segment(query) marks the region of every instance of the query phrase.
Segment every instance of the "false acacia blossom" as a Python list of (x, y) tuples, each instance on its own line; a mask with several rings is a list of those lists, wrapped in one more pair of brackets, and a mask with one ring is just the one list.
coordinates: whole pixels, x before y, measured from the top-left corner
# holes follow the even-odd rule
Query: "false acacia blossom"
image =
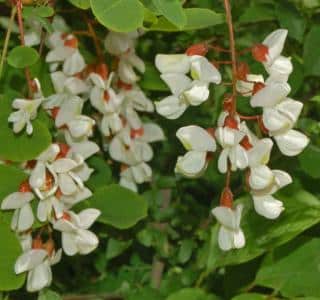
[[(201, 104), (209, 98), (209, 84), (212, 83), (219, 84), (221, 81), (221, 76), (219, 72), (205, 57), (197, 55), (189, 56), (185, 54), (170, 55), (158, 54), (155, 61), (156, 66), (161, 73), (161, 78), (169, 87), (172, 95), (165, 98), (159, 102), (156, 102), (156, 109), (159, 114), (169, 119), (175, 119), (181, 116), (187, 108), (189, 106), (196, 106)], [(191, 77), (187, 76), (186, 73), (190, 73)]]
[(204, 172), (206, 168), (208, 163), (207, 156), (208, 153), (216, 151), (216, 143), (214, 138), (209, 132), (198, 126), (192, 125), (180, 128), (177, 132), (176, 135), (183, 145), (188, 152), (183, 156), (179, 156), (176, 164), (175, 171), (184, 175), (191, 178), (200, 176)]

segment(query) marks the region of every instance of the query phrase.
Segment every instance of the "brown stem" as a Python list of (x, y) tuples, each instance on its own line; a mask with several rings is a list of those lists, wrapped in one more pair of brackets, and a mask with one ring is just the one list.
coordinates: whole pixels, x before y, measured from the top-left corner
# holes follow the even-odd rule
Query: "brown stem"
[(232, 79), (233, 93), (232, 91), (233, 99), (231, 115), (234, 116), (236, 113), (236, 100), (237, 92), (236, 88), (237, 76), (237, 64), (236, 55), (235, 42), (233, 25), (232, 18), (231, 9), (229, 0), (224, 0), (224, 4), (229, 32), (229, 39), (231, 56), (232, 68)]
[(104, 57), (100, 42), (99, 38), (98, 38), (91, 21), (86, 14), (85, 17), (84, 15), (87, 24), (89, 33), (91, 36), (93, 40), (96, 50), (99, 61), (102, 62), (104, 61)]
[[(230, 113), (231, 117), (234, 117), (236, 113), (237, 90), (236, 86), (237, 80), (237, 55), (235, 47), (235, 42), (233, 25), (232, 18), (230, 2), (229, 0), (224, 0), (224, 5), (226, 14), (226, 18), (228, 26), (229, 34), (229, 44), (231, 57), (232, 75), (232, 95), (230, 99), (231, 99), (231, 109)], [(226, 176), (226, 180), (225, 187), (229, 189), (230, 188), (231, 174), (231, 167), (229, 162)], [(231, 201), (231, 207), (232, 205), (232, 199)], [(220, 205), (222, 204), (224, 203), (220, 203)]]
[(259, 115), (247, 116), (239, 114), (238, 115), (241, 120), (253, 120), (258, 121), (261, 116)]
[[(166, 264), (155, 255), (153, 259), (152, 269), (151, 274), (151, 284), (153, 288), (158, 289), (159, 289), (161, 284), (163, 273)], [(168, 208), (170, 204), (171, 196), (171, 190), (167, 189), (162, 191), (163, 196), (163, 200), (164, 200), (162, 204), (161, 210), (164, 210)], [(158, 229), (164, 231), (167, 225), (166, 223), (161, 223)]]
[[(20, 42), (22, 46), (25, 46), (24, 29), (22, 13), (22, 1), (20, 0), (15, 0), (15, 4), (17, 9), (17, 16), (19, 29), (20, 35)], [(29, 92), (29, 96), (32, 96), (33, 94), (33, 90), (32, 85), (33, 87), (30, 71), (28, 67), (26, 67), (25, 70), (25, 76), (27, 81)]]

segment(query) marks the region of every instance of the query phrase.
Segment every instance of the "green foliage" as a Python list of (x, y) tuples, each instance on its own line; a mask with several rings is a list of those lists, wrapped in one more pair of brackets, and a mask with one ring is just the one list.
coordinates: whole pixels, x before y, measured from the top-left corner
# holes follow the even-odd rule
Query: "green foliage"
[(183, 289), (173, 294), (166, 298), (166, 300), (214, 300), (219, 299), (213, 295), (209, 295), (204, 292), (203, 290), (194, 288), (185, 288), (187, 289)]
[(314, 25), (309, 32), (306, 37), (303, 56), (304, 58), (304, 65), (306, 74), (311, 75), (320, 75), (320, 58), (318, 54), (315, 50), (320, 44), (320, 25)]
[(129, 228), (133, 226), (139, 221), (147, 216), (147, 204), (144, 198), (133, 192), (127, 189), (115, 184), (106, 187), (102, 187), (97, 189), (92, 197), (89, 199), (87, 201), (88, 206), (101, 210), (101, 214), (99, 221), (105, 224), (111, 225), (117, 228), (121, 229), (125, 229)]
[(75, 6), (81, 9), (86, 9), (90, 8), (90, 0), (69, 0), (69, 2), (73, 4)]
[[(144, 14), (144, 8), (138, 0), (99, 0), (90, 0), (92, 11), (95, 16), (101, 24), (110, 29), (116, 31), (124, 32), (128, 32), (142, 26), (143, 22)], [(125, 16), (122, 14), (125, 12)]]
[(314, 145), (309, 145), (305, 150), (299, 157), (300, 165), (304, 172), (312, 177), (317, 179), (320, 178), (320, 171), (319, 167), (320, 161), (320, 148)]
[(318, 279), (320, 274), (319, 266), (320, 260), (319, 254), (320, 240), (318, 237), (307, 241), (296, 241), (294, 242), (276, 249), (267, 256), (266, 256), (265, 261), (257, 274), (256, 283), (259, 285), (272, 288), (281, 292), (282, 295), (291, 299), (298, 296), (305, 295), (319, 297), (320, 293), (320, 287), (318, 283)]
[(10, 52), (8, 56), (8, 62), (12, 67), (19, 68), (23, 68), (34, 65), (37, 62), (39, 58), (38, 52), (34, 49), (30, 47), (24, 46), (18, 46), (13, 49)]
[(220, 24), (224, 22), (224, 18), (222, 14), (218, 14), (211, 10), (199, 8), (189, 8), (185, 10), (186, 20), (186, 24), (182, 29), (176, 26), (163, 17), (159, 18), (157, 23), (153, 24), (149, 29), (155, 31), (166, 31), (171, 32), (180, 31), (197, 30)]
[(19, 187), (20, 183), (27, 179), (27, 175), (17, 168), (13, 166), (7, 165), (0, 165), (0, 204), (4, 198), (10, 194), (17, 191)]
[(182, 4), (180, 0), (152, 0), (153, 3), (159, 13), (163, 15), (166, 19), (172, 23), (172, 24), (181, 29), (187, 24), (187, 18), (182, 6)]
[(20, 288), (23, 284), (25, 279), (25, 274), (17, 275), (13, 272), (15, 262), (18, 257), (22, 252), (19, 241), (16, 237), (14, 232), (11, 231), (10, 227), (4, 220), (2, 215), (0, 215), (0, 234), (2, 241), (0, 249), (0, 291), (7, 291), (16, 289)]
[(62, 300), (62, 299), (59, 294), (58, 294), (55, 292), (51, 290), (46, 289), (46, 290), (41, 291), (39, 294), (38, 300)]

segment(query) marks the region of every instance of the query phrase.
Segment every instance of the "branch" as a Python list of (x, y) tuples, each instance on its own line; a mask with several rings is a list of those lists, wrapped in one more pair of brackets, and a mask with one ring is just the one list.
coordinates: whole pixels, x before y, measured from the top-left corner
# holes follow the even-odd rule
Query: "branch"
[(11, 8), (11, 13), (9, 22), (8, 27), (5, 38), (4, 43), (3, 49), (1, 54), (0, 69), (0, 78), (1, 78), (5, 60), (7, 53), (9, 43), (11, 35), (12, 29), (13, 24), (15, 16), (17, 11), (15, 6)]
[(231, 113), (233, 117), (236, 113), (236, 100), (237, 92), (236, 88), (237, 76), (237, 64), (236, 55), (235, 42), (233, 25), (232, 18), (231, 9), (229, 0), (224, 0), (224, 4), (226, 13), (226, 17), (229, 31), (229, 39), (230, 45), (232, 72), (232, 82), (233, 90), (232, 94), (233, 98), (233, 104)]
[[(14, 0), (15, 5), (17, 10), (17, 16), (19, 29), (20, 35), (20, 41), (22, 46), (25, 46), (24, 27), (23, 23), (22, 10), (22, 1), (20, 0)], [(29, 92), (29, 96), (32, 96), (33, 92), (33, 87), (30, 71), (28, 67), (26, 67), (25, 70), (25, 74), (28, 86)]]
[[(165, 267), (165, 263), (156, 256), (158, 255), (154, 255), (151, 274), (151, 284), (153, 288), (158, 289), (159, 289), (161, 284), (163, 273)], [(170, 204), (171, 194), (171, 189), (167, 189), (162, 191), (164, 201), (163, 201), (162, 205), (161, 210), (164, 210), (168, 208)], [(154, 224), (162, 231), (166, 228), (167, 224), (168, 223), (162, 223), (158, 224)]]

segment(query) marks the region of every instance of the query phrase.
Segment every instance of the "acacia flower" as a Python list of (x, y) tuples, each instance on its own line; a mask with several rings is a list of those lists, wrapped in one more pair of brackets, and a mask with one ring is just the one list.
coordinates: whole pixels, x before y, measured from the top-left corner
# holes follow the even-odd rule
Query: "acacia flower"
[(77, 214), (73, 213), (75, 212), (69, 211), (65, 212), (62, 218), (59, 219), (55, 222), (53, 224), (54, 229), (62, 232), (62, 247), (64, 251), (67, 255), (72, 256), (78, 253), (84, 255), (89, 253), (93, 251), (98, 245), (98, 239), (95, 234), (88, 230), (94, 222), (100, 215), (100, 211), (96, 209), (86, 209)]
[(208, 153), (216, 151), (216, 143), (214, 138), (209, 132), (202, 128), (198, 126), (194, 125), (183, 127), (177, 131), (176, 135), (183, 145), (188, 152), (183, 156), (179, 156), (176, 164), (175, 171), (182, 174), (187, 177), (194, 178), (192, 177), (197, 177), (203, 173), (206, 169), (208, 162), (207, 157)]
[(27, 99), (15, 99), (12, 104), (12, 107), (18, 110), (12, 113), (11, 113), (8, 119), (9, 123), (13, 123), (13, 130), (16, 134), (17, 133), (21, 132), (26, 126), (26, 131), (29, 136), (33, 133), (33, 127), (31, 121), (35, 119), (37, 116), (37, 111), (41, 104), (43, 99), (35, 99), (31, 100)]
[(225, 206), (221, 206), (217, 207), (212, 210), (212, 214), (216, 217), (218, 222), (219, 222), (220, 226), (218, 234), (218, 243), (220, 248), (224, 251), (230, 250), (234, 248), (238, 249), (245, 246), (245, 237), (243, 232), (240, 227), (241, 217), (243, 206), (239, 203), (234, 210), (230, 208)]
[[(187, 108), (189, 106), (196, 106), (201, 104), (209, 98), (209, 84), (212, 83), (219, 84), (221, 81), (221, 76), (219, 72), (205, 57), (197, 55), (189, 56), (185, 54), (168, 55), (158, 54), (155, 61), (156, 66), (161, 73), (161, 78), (169, 86), (172, 95), (165, 98), (159, 102), (155, 103), (157, 112), (161, 115), (169, 119), (175, 119), (181, 116)], [(190, 73), (191, 78), (185, 74)]]

